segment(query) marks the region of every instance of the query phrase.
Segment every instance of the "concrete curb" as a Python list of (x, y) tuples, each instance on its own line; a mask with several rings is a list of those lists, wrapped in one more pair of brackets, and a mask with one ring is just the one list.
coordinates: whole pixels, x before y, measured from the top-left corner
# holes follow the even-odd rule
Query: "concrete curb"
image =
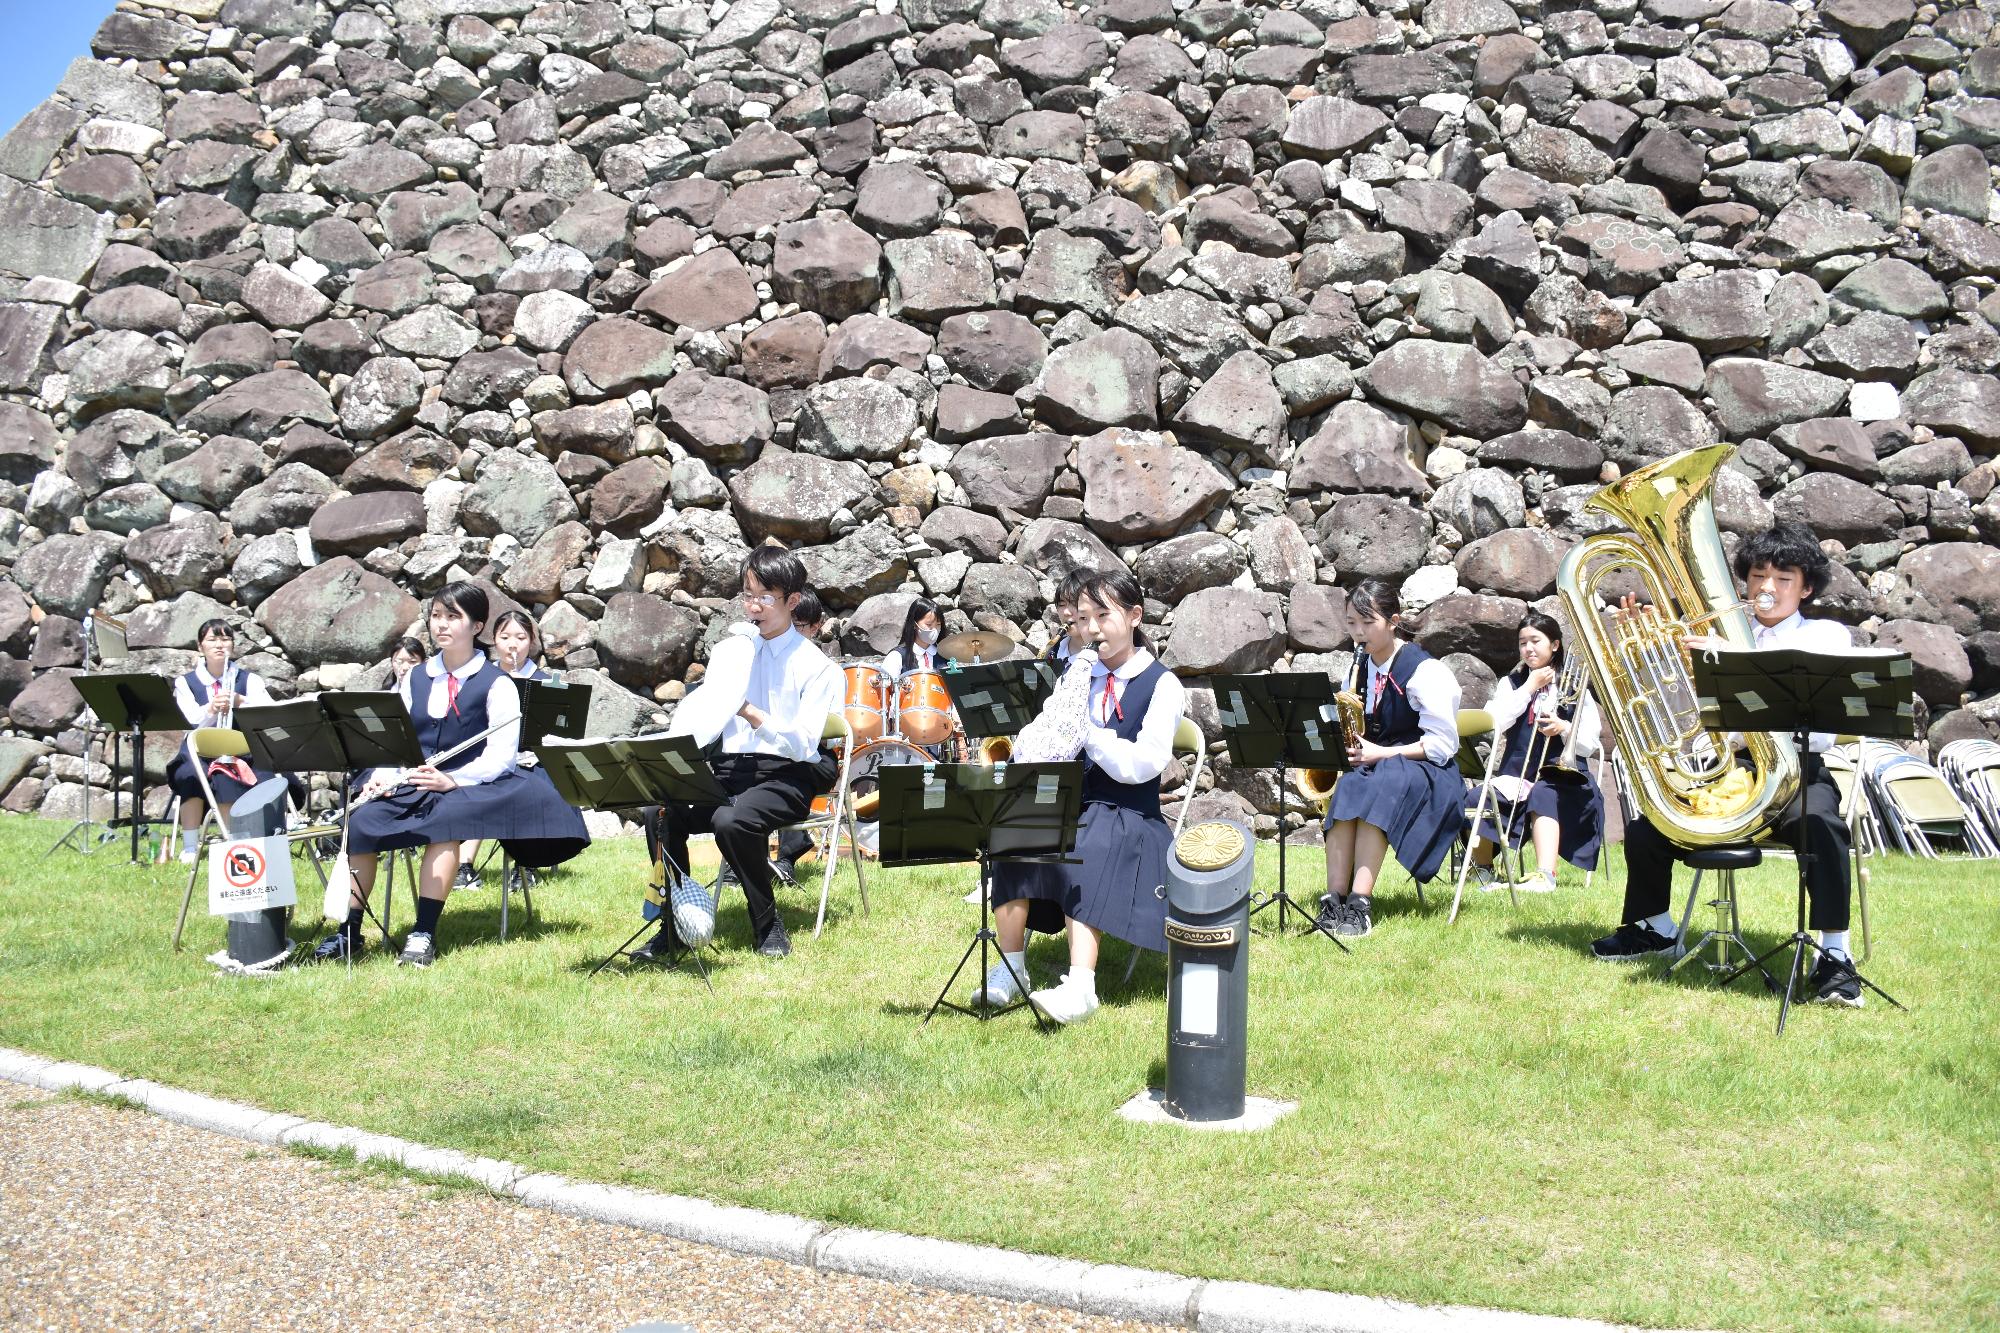
[(1378, 1298), (1195, 1278), (861, 1228), (836, 1228), (805, 1218), (527, 1171), (514, 1164), (221, 1100), (87, 1066), (0, 1048), (0, 1079), (51, 1091), (80, 1090), (124, 1097), (176, 1123), (272, 1147), (311, 1146), (329, 1150), (351, 1149), (359, 1160), (386, 1160), (425, 1174), (463, 1176), (530, 1206), (828, 1272), (872, 1277), (939, 1290), (1056, 1306), (1094, 1315), (1174, 1325), (1209, 1333), (1577, 1333), (1616, 1327), (1596, 1321), (1469, 1308), (1419, 1306)]

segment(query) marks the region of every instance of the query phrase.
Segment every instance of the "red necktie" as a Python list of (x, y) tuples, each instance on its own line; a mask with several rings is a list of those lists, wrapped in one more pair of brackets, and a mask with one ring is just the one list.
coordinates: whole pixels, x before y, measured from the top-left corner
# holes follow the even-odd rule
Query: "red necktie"
[(1113, 716), (1122, 721), (1122, 706), (1114, 689), (1115, 677), (1107, 674), (1103, 698), (1106, 721), (1109, 722)]
[(454, 673), (448, 672), (446, 677), (448, 708), (453, 715), (459, 715), (457, 701), (460, 683), (459, 679)]
[(1369, 711), (1375, 711), (1379, 704), (1387, 679), (1387, 673), (1378, 669), (1373, 680), (1369, 707)]

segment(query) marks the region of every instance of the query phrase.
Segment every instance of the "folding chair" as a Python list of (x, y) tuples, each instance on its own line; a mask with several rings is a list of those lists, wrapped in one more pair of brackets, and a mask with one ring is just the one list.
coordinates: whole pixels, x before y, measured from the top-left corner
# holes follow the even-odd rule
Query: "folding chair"
[(804, 831), (812, 837), (822, 864), (822, 884), (814, 933), (817, 939), (823, 930), (830, 889), (839, 861), (840, 834), (844, 828), (856, 874), (858, 891), (863, 914), (869, 914), (864, 869), (849, 784), (854, 739), (852, 730), (843, 713), (829, 712), (822, 733), (823, 744), (838, 747), (839, 767), (836, 784), (826, 799), (826, 810), (810, 813), (807, 818), (777, 831)]
[[(1460, 774), (1469, 784), (1464, 812), (1466, 823), (1453, 850), (1456, 886), (1447, 924), (1454, 924), (1461, 908), (1462, 896), (1473, 862), (1471, 852), (1478, 838), (1478, 825), (1487, 813), (1488, 802), (1498, 801), (1491, 788), (1504, 748), (1494, 734), (1492, 714), (1486, 709), (1460, 709), (1457, 718), (1459, 745), (1456, 761)], [(1495, 861), (1507, 883), (1510, 905), (1519, 905), (1514, 882), (1519, 879), (1520, 850), (1509, 848), (1503, 838), (1496, 846)], [(1479, 744), (1482, 737), (1487, 738), (1486, 753), (1482, 757)], [(1506, 860), (1511, 854), (1514, 864), (1510, 870)]]
[(1900, 850), (1935, 860), (1938, 855), (1933, 840), (1949, 838), (1961, 842), (1969, 856), (1984, 858), (1997, 854), (1987, 842), (1978, 819), (1969, 811), (1948, 782), (1928, 763), (1889, 745), (1863, 745), (1861, 752), (1864, 777), (1883, 824)]
[(1965, 808), (1980, 824), (1989, 848), (2000, 848), (2000, 745), (1985, 739), (1966, 739), (1949, 743), (1940, 751), (1938, 768)]
[[(1183, 717), (1178, 723), (1171, 750), (1176, 757), (1193, 756), (1193, 768), (1183, 785), (1183, 797), (1169, 839), (1176, 841), (1186, 824), (1192, 800), (1199, 792), (1199, 783), (1206, 761), (1206, 739), (1193, 718)], [(1133, 946), (1123, 978), (1123, 984), (1129, 984), (1143, 949)]]

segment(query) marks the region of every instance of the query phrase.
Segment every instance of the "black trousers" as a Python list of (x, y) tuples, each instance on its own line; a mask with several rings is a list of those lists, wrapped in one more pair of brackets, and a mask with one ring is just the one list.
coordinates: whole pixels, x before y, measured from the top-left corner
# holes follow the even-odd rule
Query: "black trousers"
[[(1841, 816), (1839, 790), (1817, 756), (1805, 756), (1806, 791), (1804, 816), (1807, 848), (1812, 857), (1807, 877), (1810, 927), (1816, 930), (1845, 930), (1849, 927), (1851, 888), (1851, 843), (1848, 827)], [(1641, 816), (1625, 827), (1627, 877), (1623, 922), (1631, 923), (1672, 909), (1672, 882), (1678, 848)], [(1798, 818), (1796, 798), (1765, 844), (1796, 847)]]
[(675, 803), (647, 810), (646, 821), (649, 851), (656, 860), (663, 852), (671, 864), (684, 870), (688, 862), (687, 840), (691, 834), (712, 832), (722, 857), (735, 872), (745, 894), (755, 937), (761, 939), (778, 920), (772, 887), (773, 872), (767, 856), (770, 832), (807, 817), (813, 798), (831, 790), (837, 771), (831, 758), (800, 762), (766, 755), (722, 755), (711, 766), (731, 801), (719, 806)]
[(807, 853), (813, 845), (811, 835), (802, 830), (789, 830), (779, 835), (778, 844), (778, 854), (781, 859), (795, 863)]

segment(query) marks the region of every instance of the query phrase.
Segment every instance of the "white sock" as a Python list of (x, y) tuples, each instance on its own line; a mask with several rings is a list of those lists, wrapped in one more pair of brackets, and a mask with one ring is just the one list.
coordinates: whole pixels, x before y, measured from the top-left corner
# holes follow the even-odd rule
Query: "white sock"
[(1072, 964), (1065, 980), (1065, 985), (1072, 985), (1081, 992), (1095, 996), (1095, 969), (1085, 969)]
[(1821, 945), (1826, 951), (1843, 959), (1849, 959), (1848, 948), (1849, 931), (1845, 930), (1826, 930), (1821, 932)]
[(197, 851), (199, 846), (199, 829), (181, 829), (182, 849), (184, 853), (192, 853)]
[(1025, 948), (1018, 951), (1003, 951), (1003, 959), (1012, 967), (1014, 974), (1025, 982), (1027, 975), (1025, 960)]
[(1661, 936), (1672, 939), (1677, 937), (1677, 923), (1671, 912), (1661, 912), (1642, 920), (1639, 924), (1651, 929)]

